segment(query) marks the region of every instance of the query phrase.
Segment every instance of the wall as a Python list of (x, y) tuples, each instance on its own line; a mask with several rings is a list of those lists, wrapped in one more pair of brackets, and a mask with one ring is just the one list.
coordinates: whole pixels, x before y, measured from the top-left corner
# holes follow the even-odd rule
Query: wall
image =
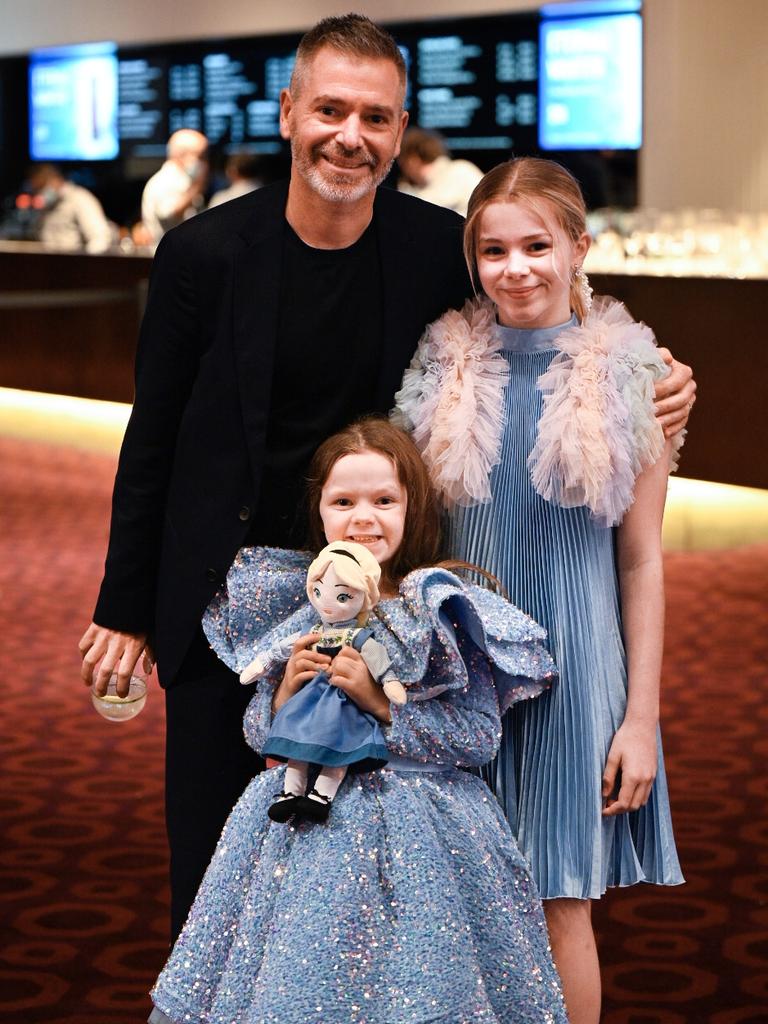
[(536, 9), (536, 0), (344, 0), (337, 2), (330, 0), (229, 0), (218, 3), (207, 0), (184, 0), (183, 4), (168, 0), (22, 0), (0, 0), (0, 55), (24, 52), (35, 46), (109, 39), (119, 43), (142, 42), (303, 30), (324, 16), (344, 13), (353, 10), (383, 21), (400, 21), (441, 16), (508, 12)]
[[(646, 30), (646, 134), (641, 160), (641, 199), (644, 205), (667, 209), (691, 206), (768, 212), (768, 61), (765, 56), (768, 15), (766, 0), (645, 0)], [(0, 0), (0, 54), (24, 52), (35, 46), (110, 38), (122, 43), (299, 30), (326, 15), (356, 9), (377, 19), (394, 21), (442, 15), (476, 14), (532, 9), (536, 0), (346, 0), (340, 3), (323, 0), (224, 0), (220, 5), (207, 0), (185, 0), (183, 5), (167, 0), (25, 0)]]
[(646, 121), (640, 175), (642, 205), (663, 209), (716, 207), (727, 210), (768, 211), (768, 4), (763, 0), (646, 0)]

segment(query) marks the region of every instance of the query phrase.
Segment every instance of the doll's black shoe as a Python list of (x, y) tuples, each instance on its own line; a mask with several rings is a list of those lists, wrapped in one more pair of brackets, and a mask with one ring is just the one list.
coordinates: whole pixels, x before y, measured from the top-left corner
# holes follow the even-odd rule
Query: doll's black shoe
[(267, 813), (270, 819), (279, 823), (285, 823), (298, 811), (300, 803), (305, 799), (303, 796), (284, 792), (277, 794), (275, 799), (268, 809)]
[(299, 816), (305, 819), (317, 822), (326, 822), (329, 816), (332, 798), (319, 793), (313, 788), (307, 795), (298, 798), (298, 805), (296, 812)]

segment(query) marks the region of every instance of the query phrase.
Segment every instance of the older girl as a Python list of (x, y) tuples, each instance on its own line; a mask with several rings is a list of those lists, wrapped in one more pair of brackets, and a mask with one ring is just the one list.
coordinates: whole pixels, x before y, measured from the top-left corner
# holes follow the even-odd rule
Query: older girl
[(399, 415), (411, 429), (450, 514), (450, 552), (496, 574), (514, 602), (546, 626), (561, 682), (539, 700), (514, 707), (505, 720), (501, 751), (490, 777), (539, 886), (571, 1024), (596, 1024), (600, 1010), (599, 966), (590, 918), (590, 904), (610, 887), (645, 881), (673, 885), (682, 882), (672, 831), (658, 728), (664, 601), (660, 535), (668, 472), (683, 436), (666, 442), (653, 410), (653, 384), (668, 373), (649, 328), (634, 322), (620, 302), (592, 299), (582, 267), (589, 245), (582, 194), (573, 176), (552, 161), (523, 157), (497, 167), (480, 182), (470, 201), (465, 231), (465, 255), (481, 299), (429, 326), (398, 396)]

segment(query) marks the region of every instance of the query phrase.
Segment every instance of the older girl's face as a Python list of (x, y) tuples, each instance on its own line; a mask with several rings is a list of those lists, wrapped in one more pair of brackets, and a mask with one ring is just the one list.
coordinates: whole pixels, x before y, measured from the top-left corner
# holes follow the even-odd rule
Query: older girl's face
[[(554, 215), (545, 221), (526, 204), (517, 201), (501, 202), (488, 204), (480, 216), (476, 255), (479, 278), (485, 292), (497, 306), (499, 322), (505, 326), (524, 328), (558, 326), (570, 318), (570, 282), (572, 270), (581, 265), (589, 246), (589, 239), (586, 234), (574, 242), (556, 225)], [(542, 199), (541, 205), (547, 215), (549, 202)]]
[(383, 567), (394, 556), (402, 542), (407, 504), (407, 495), (398, 478), (394, 463), (380, 452), (364, 451), (343, 456), (334, 464), (321, 491), (319, 510), (327, 542), (343, 540), (359, 543), (366, 547)]

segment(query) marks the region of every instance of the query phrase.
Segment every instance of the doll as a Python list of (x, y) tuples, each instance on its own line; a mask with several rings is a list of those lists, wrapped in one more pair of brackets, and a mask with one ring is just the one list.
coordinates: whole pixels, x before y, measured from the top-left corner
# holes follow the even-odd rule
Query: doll
[[(320, 822), (328, 818), (331, 803), (350, 766), (359, 771), (369, 771), (384, 765), (389, 758), (379, 722), (371, 715), (361, 710), (342, 690), (331, 684), (328, 672), (322, 670), (276, 712), (263, 754), (287, 762), (284, 787), (267, 811), (273, 821), (285, 823), (294, 815)], [(367, 549), (358, 543), (339, 541), (326, 546), (308, 568), (306, 594), (321, 620), (309, 630), (319, 637), (311, 648), (333, 658), (347, 644), (359, 652), (373, 678), (381, 684), (391, 703), (405, 704), (405, 689), (395, 677), (388, 653), (365, 626), (369, 613), (379, 598), (380, 565)], [(264, 674), (276, 663), (287, 662), (300, 632), (278, 638), (242, 671), (240, 681), (247, 683)], [(309, 765), (321, 765), (312, 788), (307, 792)]]

